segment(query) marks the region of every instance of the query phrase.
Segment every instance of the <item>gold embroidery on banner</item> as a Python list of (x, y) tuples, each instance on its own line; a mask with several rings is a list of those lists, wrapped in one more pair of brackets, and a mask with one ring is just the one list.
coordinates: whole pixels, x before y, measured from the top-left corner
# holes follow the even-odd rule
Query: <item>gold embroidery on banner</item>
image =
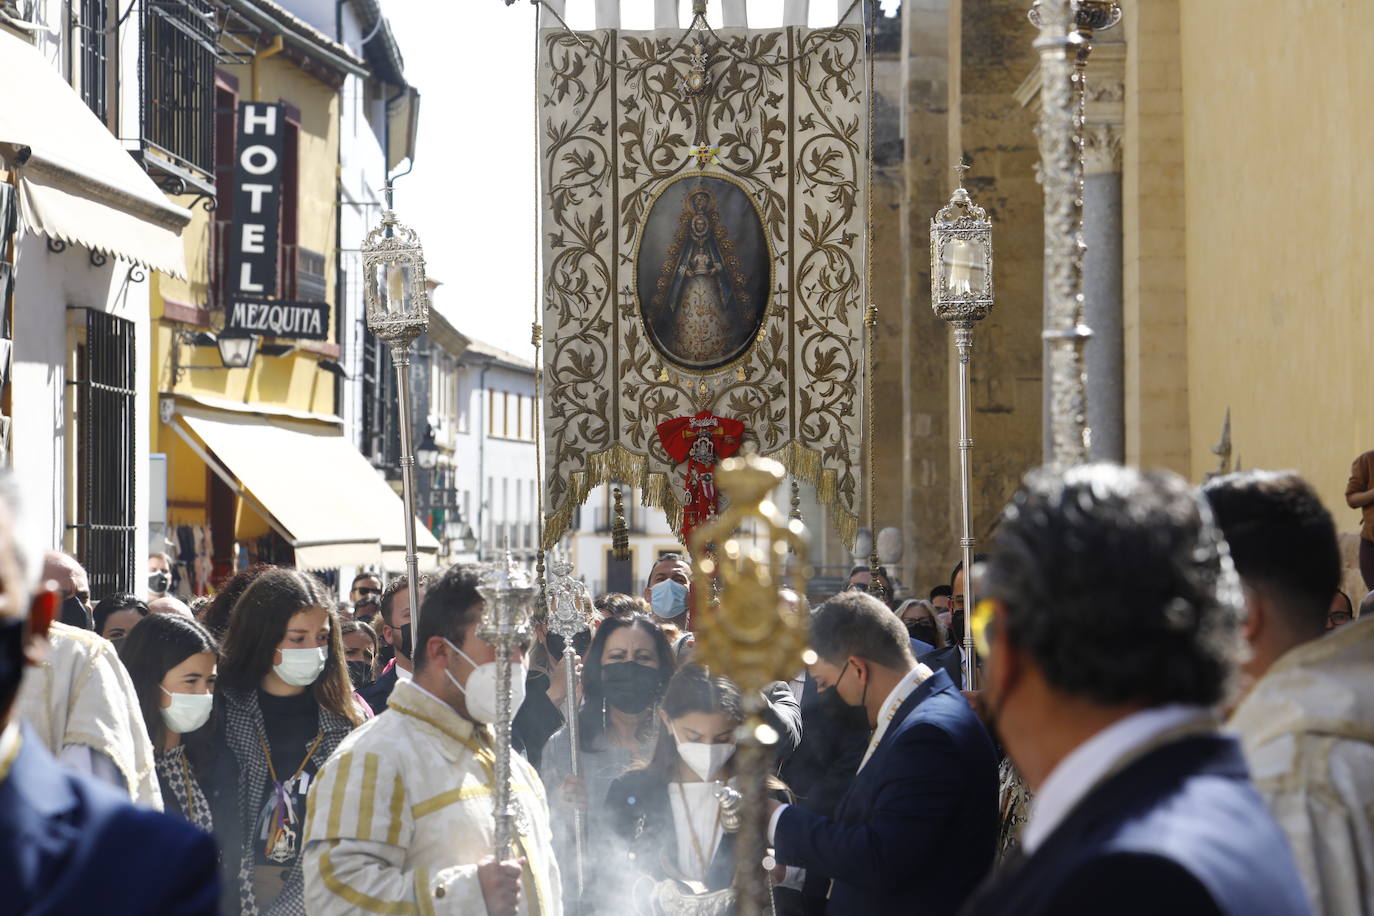
[(337, 844), (337, 839), (330, 842), (330, 849), (325, 851), (320, 858), (320, 875), (327, 889), (336, 896), (357, 907), (371, 913), (384, 914), (388, 916), (413, 916), (416, 912), (416, 906), (408, 901), (385, 901), (368, 895), (349, 886), (340, 879), (330, 858), (330, 853)]
[[(539, 89), (543, 223), (544, 417), (547, 450), (544, 549), (557, 542), (592, 488), (613, 478), (642, 489), (644, 503), (663, 510), (676, 531), (683, 513), (669, 481), (677, 476), (655, 433), (658, 422), (706, 409), (744, 421), (762, 453), (780, 458), (798, 478), (814, 483), (843, 542), (851, 545), (858, 528), (863, 419), (862, 411), (865, 221), (865, 168), (868, 159), (862, 28), (832, 29), (745, 30), (720, 34), (721, 53), (712, 57), (710, 113), (704, 125), (680, 83), (689, 52), (667, 35), (549, 29), (540, 32)], [(644, 325), (634, 270), (644, 225), (657, 194), (687, 174), (730, 181), (747, 190), (771, 249), (769, 303), (756, 338), (736, 364), (698, 372), (665, 366)], [(687, 152), (699, 127), (709, 132), (718, 163), (702, 170)], [(654, 264), (645, 278), (647, 296), (660, 274)], [(709, 403), (699, 404), (699, 381), (709, 382)]]

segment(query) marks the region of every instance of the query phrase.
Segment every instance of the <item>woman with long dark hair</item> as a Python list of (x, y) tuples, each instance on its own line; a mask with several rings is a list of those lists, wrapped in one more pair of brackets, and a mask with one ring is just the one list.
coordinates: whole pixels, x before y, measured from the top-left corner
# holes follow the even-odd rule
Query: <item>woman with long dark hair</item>
[(197, 617), (207, 628), (215, 638), (222, 641), (228, 629), (233, 609), (248, 586), (262, 573), (275, 567), (265, 564), (256, 564), (234, 574), (200, 610)]
[(143, 600), (132, 594), (123, 593), (108, 595), (96, 604), (93, 614), (94, 631), (119, 648), (131, 629), (149, 613), (147, 605)]
[(653, 750), (659, 724), (654, 710), (675, 668), (671, 646), (657, 623), (647, 615), (634, 613), (603, 619), (585, 655), (582, 673), (583, 694), (578, 719), (582, 775), (571, 775), (571, 739), (567, 728), (558, 730), (544, 746), (540, 770), (549, 798), (558, 861), (564, 862), (565, 887), (570, 887), (573, 876), (573, 811), (588, 813), (588, 835), (596, 835), (604, 812), (604, 802), (611, 783), (638, 761), (647, 760)]
[[(598, 895), (611, 894), (604, 902), (648, 899), (653, 886), (668, 879), (710, 894), (730, 888), (736, 871), (735, 850), (739, 797), (727, 787), (734, 774), (736, 734), (745, 717), (739, 690), (729, 679), (714, 676), (701, 665), (689, 664), (679, 669), (669, 683), (658, 716), (662, 724), (652, 759), (613, 782), (606, 803), (608, 821), (623, 845), (617, 849), (616, 866), (602, 871), (609, 878), (597, 888)], [(770, 787), (783, 792), (782, 784), (771, 779)]]
[(187, 738), (205, 727), (212, 713), (216, 678), (217, 646), (207, 630), (199, 623), (182, 615), (157, 614), (141, 618), (125, 638), (120, 657), (132, 680), (154, 752), (155, 765), (166, 812), (176, 814), (208, 833), (213, 828), (211, 811), (199, 778), (204, 756), (188, 746)]
[(307, 795), (316, 772), (362, 718), (349, 681), (337, 612), (320, 580), (294, 569), (272, 568), (260, 572), (243, 592), (233, 609), (223, 647), (218, 694), (223, 712), (217, 732), (212, 801), (225, 869), (225, 911), (246, 914), (299, 914), (304, 912), (300, 856)]

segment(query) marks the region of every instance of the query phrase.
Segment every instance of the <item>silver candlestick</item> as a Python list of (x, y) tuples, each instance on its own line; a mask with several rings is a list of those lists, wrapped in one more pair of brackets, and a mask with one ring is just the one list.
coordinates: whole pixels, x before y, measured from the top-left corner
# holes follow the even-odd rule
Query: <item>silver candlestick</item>
[[(565, 556), (555, 556), (551, 566), (551, 575), (544, 589), (548, 611), (548, 630), (564, 639), (563, 661), (566, 683), (566, 710), (565, 717), (571, 745), (571, 774), (576, 777), (581, 777), (579, 734), (576, 704), (576, 670), (577, 658), (573, 642), (577, 635), (590, 629), (584, 609), (590, 597), (584, 584), (573, 575), (573, 565)], [(574, 840), (577, 900), (582, 900), (585, 878), (585, 814), (580, 810), (574, 810)]]
[(419, 633), (420, 597), (417, 591), (418, 567), (415, 528), (414, 450), (412, 440), (410, 365), (412, 342), (427, 330), (429, 322), (429, 303), (423, 250), (416, 232), (398, 221), (391, 207), (391, 187), (386, 188), (387, 205), (381, 224), (371, 230), (362, 243), (367, 327), (374, 335), (389, 344), (398, 384), (398, 415), (401, 453), (399, 460), (403, 485), (405, 556), (412, 629)]
[(511, 654), (516, 646), (525, 644), (530, 637), (529, 610), (538, 590), (525, 571), (519, 568), (507, 548), (504, 563), (498, 564), (486, 575), (477, 589), (485, 603), (485, 613), (476, 634), (494, 647), (496, 652), (497, 694), (495, 801), (494, 807), (496, 856), (500, 862), (513, 858), (513, 840), (517, 815), (513, 803), (511, 783), (511, 728), (514, 712), (511, 702)]
[(992, 227), (984, 209), (974, 204), (963, 186), (963, 173), (969, 168), (961, 163), (956, 169), (960, 177), (959, 185), (948, 202), (931, 221), (931, 279), (932, 307), (936, 315), (952, 327), (958, 358), (959, 436), (962, 529), (961, 544), (964, 575), (964, 598), (963, 669), (964, 689), (973, 690), (976, 670), (972, 631), (973, 606), (972, 561), (974, 543), (971, 507), (971, 454), (973, 443), (970, 433), (970, 369), (974, 326), (988, 315), (994, 303), (992, 272)]

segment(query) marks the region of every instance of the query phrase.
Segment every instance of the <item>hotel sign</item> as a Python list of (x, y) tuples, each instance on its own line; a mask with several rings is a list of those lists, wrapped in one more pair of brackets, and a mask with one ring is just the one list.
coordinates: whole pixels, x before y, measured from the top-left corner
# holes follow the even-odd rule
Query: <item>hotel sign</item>
[(239, 106), (233, 196), (233, 217), (230, 229), (228, 276), (230, 294), (273, 297), (277, 292), (278, 235), (283, 164), (282, 151), (285, 128), (285, 109), (283, 104), (244, 102)]

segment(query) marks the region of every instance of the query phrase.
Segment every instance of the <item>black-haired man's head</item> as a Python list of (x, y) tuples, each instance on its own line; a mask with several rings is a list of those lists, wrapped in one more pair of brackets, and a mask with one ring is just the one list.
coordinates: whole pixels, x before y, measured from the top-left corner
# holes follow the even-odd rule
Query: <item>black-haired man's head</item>
[(986, 685), (993, 708), (1010, 704), (1024, 685), (1027, 699), (1039, 691), (1043, 700), (1067, 705), (1070, 701), (1107, 711), (1178, 703), (1211, 707), (1226, 697), (1244, 649), (1240, 632), (1242, 610), (1235, 572), (1207, 508), (1180, 476), (1097, 463), (1057, 472), (1041, 469), (1028, 475), (1003, 514), (990, 556), (982, 570), (974, 628), (991, 648)]
[(1248, 470), (1212, 479), (1202, 491), (1222, 532), (1243, 585), (1248, 614), (1244, 632), (1253, 652), (1245, 668), (1252, 677), (1261, 676), (1280, 655), (1297, 645), (1323, 635), (1340, 582), (1341, 568), (1335, 523), (1311, 486), (1293, 471)]

